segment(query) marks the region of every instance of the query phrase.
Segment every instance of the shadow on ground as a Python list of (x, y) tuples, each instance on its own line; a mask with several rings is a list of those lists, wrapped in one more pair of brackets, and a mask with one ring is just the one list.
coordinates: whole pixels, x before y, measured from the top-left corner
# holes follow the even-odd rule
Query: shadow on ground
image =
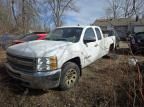
[(128, 48), (118, 48), (120, 49), (116, 50), (116, 53), (119, 55), (129, 55), (130, 53), (130, 49)]
[(20, 81), (14, 79), (9, 76), (6, 72), (6, 68), (4, 66), (0, 66), (0, 89), (3, 88), (7, 88), (12, 92), (15, 94), (19, 95), (23, 95), (25, 91), (28, 91), (28, 94), (27, 95), (31, 96), (35, 95), (33, 96), (41, 95), (45, 93), (45, 91), (36, 89), (32, 89), (28, 88), (22, 86)]

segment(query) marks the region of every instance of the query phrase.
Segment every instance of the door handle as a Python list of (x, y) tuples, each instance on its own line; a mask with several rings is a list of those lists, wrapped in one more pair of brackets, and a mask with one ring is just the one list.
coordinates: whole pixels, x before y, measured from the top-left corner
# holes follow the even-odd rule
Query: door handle
[(99, 44), (95, 44), (94, 47), (97, 47), (98, 45)]

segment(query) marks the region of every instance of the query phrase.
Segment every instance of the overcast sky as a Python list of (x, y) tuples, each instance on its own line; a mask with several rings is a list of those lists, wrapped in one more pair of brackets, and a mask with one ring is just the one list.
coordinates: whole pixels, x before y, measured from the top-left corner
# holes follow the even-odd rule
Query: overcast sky
[(68, 12), (65, 20), (66, 20), (65, 26), (66, 25), (78, 25), (76, 24), (84, 25), (88, 25), (92, 23), (97, 19), (102, 18), (105, 16), (105, 9), (107, 6), (107, 0), (77, 0), (76, 5), (79, 9), (79, 12), (78, 13), (72, 12)]

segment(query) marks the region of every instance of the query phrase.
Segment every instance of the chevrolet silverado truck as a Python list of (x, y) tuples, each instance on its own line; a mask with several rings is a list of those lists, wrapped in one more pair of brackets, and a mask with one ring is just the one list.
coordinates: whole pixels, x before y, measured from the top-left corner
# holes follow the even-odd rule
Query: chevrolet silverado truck
[(7, 49), (7, 61), (5, 65), (6, 65), (7, 71), (10, 76), (20, 81), (21, 81), (22, 85), (26, 86), (27, 87), (39, 89), (46, 89), (59, 87), (61, 90), (65, 90), (70, 88), (74, 86), (78, 81), (80, 76), (82, 76), (82, 68), (86, 67), (87, 66), (106, 55), (110, 52), (109, 51), (115, 48), (115, 43), (116, 39), (115, 36), (105, 37), (104, 37), (100, 28), (101, 27), (95, 26), (70, 26), (68, 27), (61, 27), (57, 28), (50, 33), (46, 40), (40, 40), (27, 42), (19, 44), (12, 46)]

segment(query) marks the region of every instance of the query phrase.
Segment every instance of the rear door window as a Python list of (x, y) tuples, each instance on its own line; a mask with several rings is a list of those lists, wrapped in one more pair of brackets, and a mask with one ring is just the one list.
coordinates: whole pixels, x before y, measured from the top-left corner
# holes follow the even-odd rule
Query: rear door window
[(95, 28), (95, 29), (97, 36), (98, 40), (101, 40), (102, 38), (102, 36), (99, 29), (97, 28)]

